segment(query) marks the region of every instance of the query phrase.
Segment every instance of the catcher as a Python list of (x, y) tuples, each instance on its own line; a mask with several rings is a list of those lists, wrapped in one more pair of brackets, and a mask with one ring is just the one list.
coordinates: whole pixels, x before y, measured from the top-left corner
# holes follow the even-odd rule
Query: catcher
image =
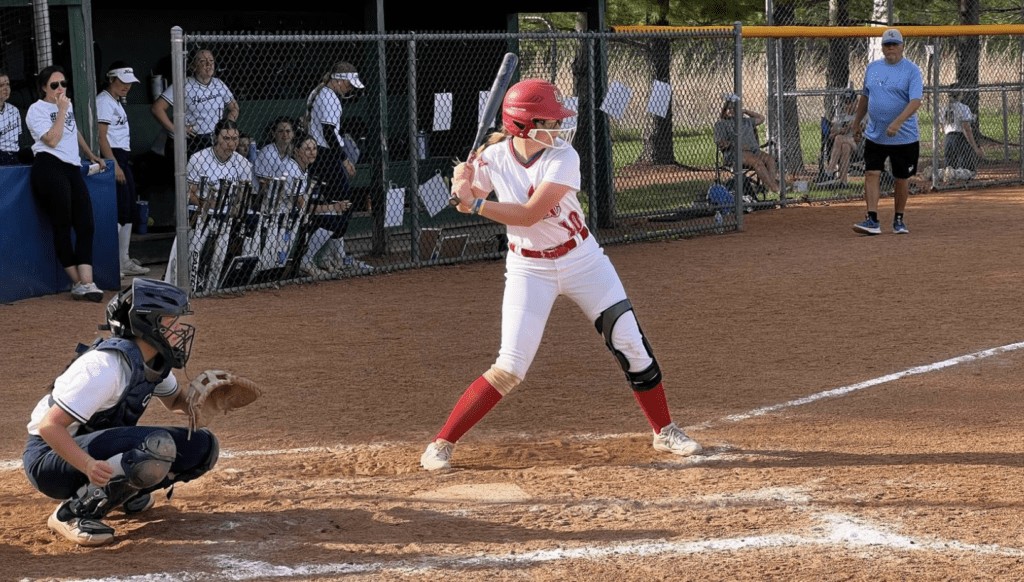
[[(140, 513), (154, 506), (153, 492), (203, 476), (218, 462), (219, 441), (205, 426), (212, 415), (250, 402), (260, 395), (256, 385), (223, 372), (205, 373), (185, 388), (179, 385), (171, 370), (184, 367), (189, 358), (195, 329), (182, 320), (192, 313), (187, 294), (174, 286), (155, 280), (138, 278), (111, 300), (106, 309), (106, 323), (99, 328), (110, 331), (113, 337), (96, 339), (91, 346), (78, 345), (78, 356), (56, 380), (32, 412), (22, 464), (30, 483), (46, 496), (63, 500), (47, 520), (50, 530), (81, 546), (100, 546), (113, 542), (115, 530), (102, 521), (109, 513), (120, 506), (125, 516)], [(190, 413), (189, 428), (144, 426), (137, 424), (153, 396), (170, 409)]]

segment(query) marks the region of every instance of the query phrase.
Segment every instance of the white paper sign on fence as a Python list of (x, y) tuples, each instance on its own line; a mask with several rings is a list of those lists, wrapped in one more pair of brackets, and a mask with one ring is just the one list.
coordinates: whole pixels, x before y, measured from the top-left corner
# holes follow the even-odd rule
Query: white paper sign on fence
[(616, 81), (609, 86), (609, 88), (600, 109), (611, 116), (621, 120), (627, 106), (632, 96), (633, 90)]
[(450, 130), (452, 117), (452, 93), (439, 93), (434, 95), (434, 108), (433, 131), (445, 131)]
[(648, 105), (648, 112), (661, 117), (666, 117), (668, 113), (671, 100), (671, 86), (667, 83), (656, 80), (652, 83), (650, 99)]
[(435, 176), (419, 187), (418, 193), (426, 209), (432, 218), (447, 207), (449, 196), (449, 190), (440, 174), (435, 174)]
[(387, 193), (387, 198), (385, 222), (384, 227), (394, 227), (403, 225), (404, 213), (405, 188), (390, 188)]

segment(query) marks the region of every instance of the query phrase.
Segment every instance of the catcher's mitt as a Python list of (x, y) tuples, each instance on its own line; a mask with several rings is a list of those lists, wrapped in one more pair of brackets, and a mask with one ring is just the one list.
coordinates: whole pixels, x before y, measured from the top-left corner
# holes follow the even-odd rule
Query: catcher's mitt
[(188, 406), (187, 410), (189, 417), (189, 437), (194, 430), (208, 426), (214, 416), (248, 405), (261, 396), (261, 391), (257, 384), (250, 380), (223, 370), (206, 370), (190, 382), (186, 396)]

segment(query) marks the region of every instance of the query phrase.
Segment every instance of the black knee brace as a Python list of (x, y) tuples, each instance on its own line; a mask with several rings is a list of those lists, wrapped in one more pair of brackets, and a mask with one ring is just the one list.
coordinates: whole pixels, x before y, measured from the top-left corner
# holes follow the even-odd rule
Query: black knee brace
[(631, 303), (627, 298), (608, 308), (601, 313), (595, 322), (595, 326), (599, 334), (603, 334), (607, 348), (611, 351), (625, 373), (627, 380), (634, 391), (641, 392), (653, 389), (662, 382), (662, 373), (648, 341), (637, 321), (643, 345), (648, 354), (652, 359), (652, 364), (645, 370), (633, 373), (629, 372), (630, 364), (627, 358), (623, 352), (615, 348), (612, 342), (612, 334), (614, 326), (618, 319), (626, 313), (633, 310)]

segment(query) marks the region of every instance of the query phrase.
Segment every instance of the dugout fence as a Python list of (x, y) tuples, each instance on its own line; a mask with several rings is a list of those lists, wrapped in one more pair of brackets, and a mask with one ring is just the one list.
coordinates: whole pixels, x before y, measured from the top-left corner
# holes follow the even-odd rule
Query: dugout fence
[[(854, 165), (844, 189), (827, 173), (828, 137), (823, 128), (849, 93), (858, 90), (880, 28), (745, 27), (738, 26), (668, 29), (634, 28), (602, 33), (522, 33), (339, 35), (303, 33), (266, 35), (171, 32), (175, 92), (182, 93), (189, 63), (200, 50), (209, 50), (217, 60), (216, 73), (239, 103), (238, 125), (259, 151), (273, 144), (273, 124), (284, 117), (300, 133), (309, 95), (333, 65), (342, 60), (354, 65), (365, 87), (341, 103), (338, 127), (359, 155), (351, 181), (353, 207), (341, 245), (347, 262), (319, 242), (317, 232), (337, 225), (302, 203), (314, 199), (321, 175), (261, 184), (258, 178), (205, 181), (205, 206), (190, 212), (187, 144), (184, 111), (174, 110), (178, 242), (174, 262), (189, 268), (168, 270), (176, 283), (198, 295), (341, 277), (371, 276), (396, 270), (502, 257), (507, 250), (502, 227), (478, 217), (459, 214), (445, 203), (454, 159), (464, 159), (476, 129), (482, 102), (505, 51), (520, 55), (517, 78), (541, 77), (555, 83), (578, 113), (574, 145), (580, 153), (583, 179), (580, 195), (589, 228), (603, 245), (670, 236), (692, 236), (743, 229), (743, 213), (787, 204), (862, 197), (863, 170)], [(922, 154), (917, 190), (953, 188), (1023, 181), (1021, 29), (1010, 27), (903, 27), (907, 57), (923, 68), (926, 94), (920, 112)], [(766, 118), (757, 135), (774, 162), (781, 195), (744, 180), (744, 168), (723, 160), (714, 132), (726, 108), (755, 110)], [(954, 89), (962, 93), (982, 155), (971, 175), (946, 171), (942, 118)], [(708, 198), (716, 183), (735, 196)], [(964, 51), (975, 51), (977, 59), (964, 58)], [(314, 269), (302, 268), (311, 258)]]

